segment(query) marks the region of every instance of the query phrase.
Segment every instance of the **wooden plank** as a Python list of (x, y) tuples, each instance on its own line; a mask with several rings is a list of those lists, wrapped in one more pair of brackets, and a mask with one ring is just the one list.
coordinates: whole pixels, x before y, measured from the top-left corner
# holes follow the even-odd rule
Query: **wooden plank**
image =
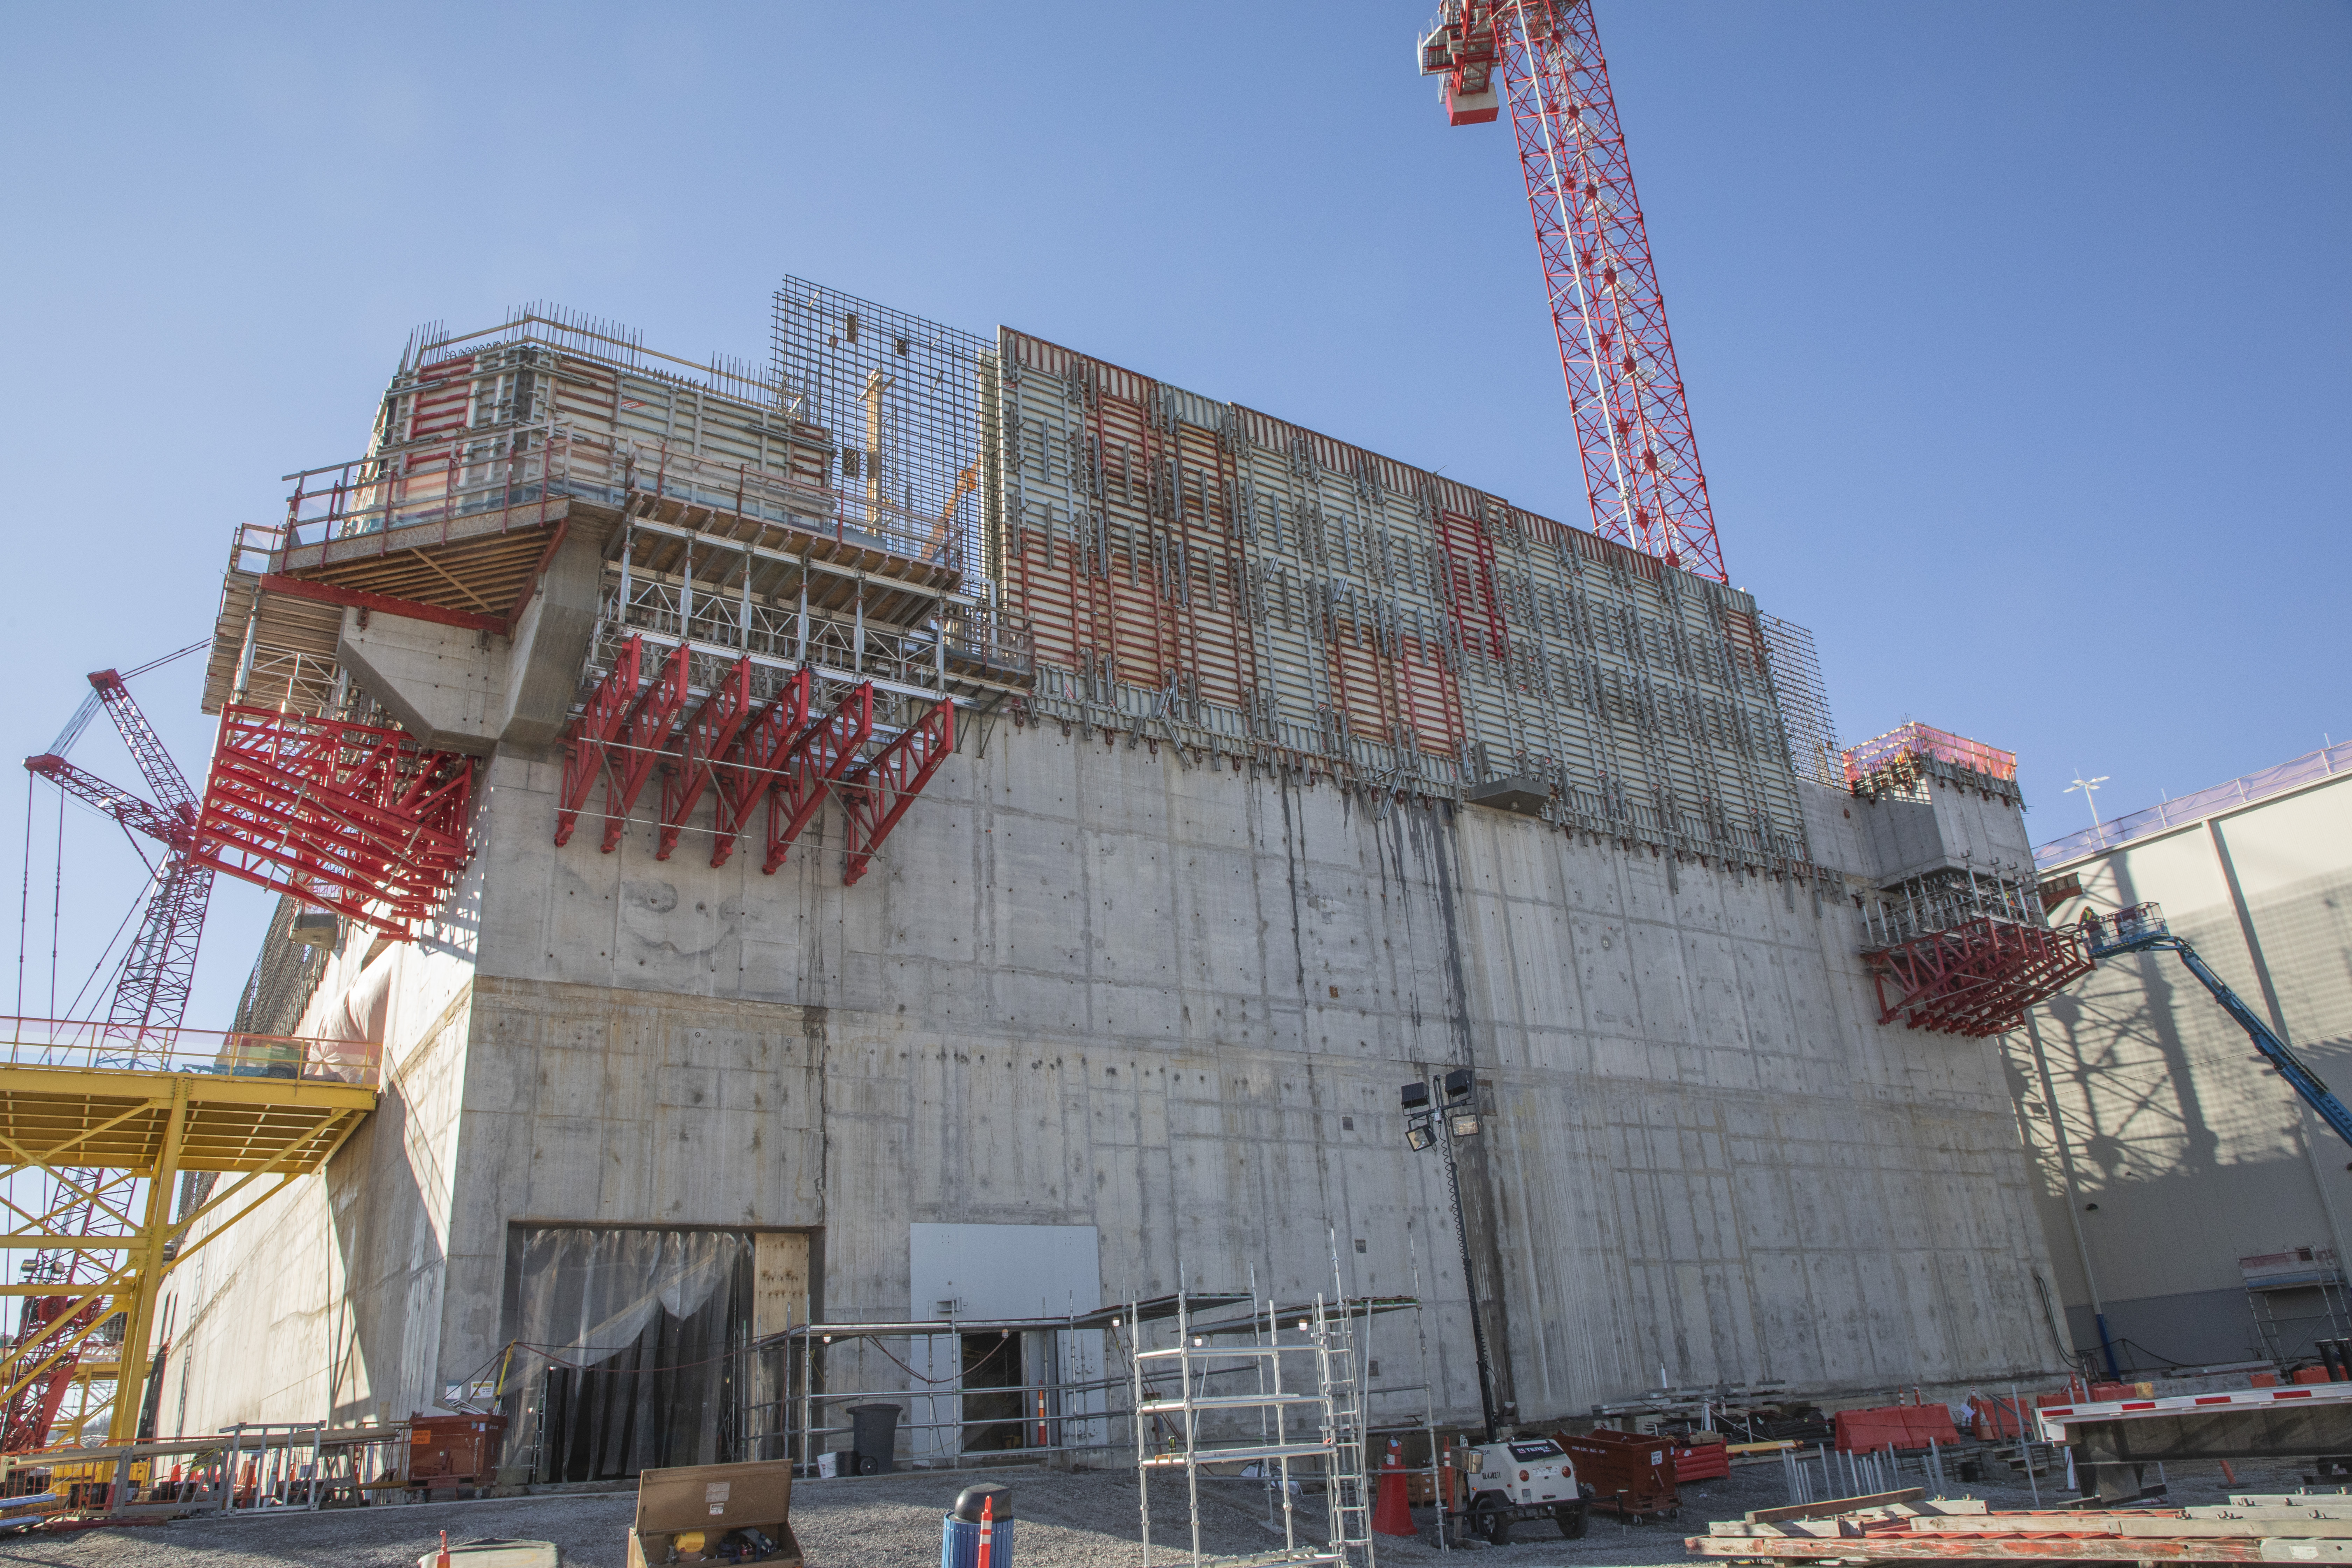
[(761, 1232), (754, 1234), (754, 1310), (753, 1336), (757, 1338), (782, 1331), (807, 1310), (809, 1238), (805, 1233)]
[(1874, 1535), (1837, 1540), (1780, 1540), (1688, 1537), (1685, 1548), (1699, 1557), (1809, 1561), (1888, 1562), (1919, 1559), (1966, 1560), (2034, 1560), (2065, 1562), (2255, 1562), (2301, 1559), (2265, 1557), (2265, 1542), (2249, 1539), (2168, 1540), (2083, 1539), (2062, 1536), (1948, 1538), (1920, 1535)]
[(1925, 1500), (1924, 1489), (1913, 1488), (1892, 1491), (1748, 1511), (1743, 1517), (1748, 1523), (1768, 1523), (1823, 1518), (1895, 1504), (1917, 1504)]
[(2281, 1538), (2284, 1537), (2352, 1539), (2352, 1518), (2312, 1518), (2307, 1515), (2300, 1517), (2270, 1517), (2240, 1519), (2119, 1518), (2114, 1527), (2117, 1534), (2127, 1538), (2167, 1537), (2191, 1538)]

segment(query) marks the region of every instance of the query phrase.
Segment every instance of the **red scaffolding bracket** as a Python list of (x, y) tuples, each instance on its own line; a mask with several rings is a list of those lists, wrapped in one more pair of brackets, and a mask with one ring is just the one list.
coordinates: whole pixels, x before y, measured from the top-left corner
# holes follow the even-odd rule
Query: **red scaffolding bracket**
[(751, 722), (739, 730), (733, 742), (713, 763), (715, 835), (711, 867), (723, 867), (761, 795), (777, 782), (784, 760), (808, 730), (813, 676), (806, 668), (798, 671)]
[(662, 761), (663, 784), (657, 860), (667, 860), (704, 790), (711, 784), (716, 760), (729, 750), (750, 713), (751, 661), (748, 656), (739, 660), (682, 727), (672, 754)]
[(873, 731), (873, 689), (870, 681), (855, 688), (823, 722), (806, 730), (790, 750), (772, 792), (769, 795), (767, 846), (761, 871), (772, 874), (783, 862), (790, 848), (821, 806), (828, 786), (852, 766)]
[(865, 873), (877, 849), (954, 747), (953, 701), (943, 700), (844, 780), (840, 792), (847, 824), (844, 884), (855, 884)]
[(569, 841), (590, 791), (603, 773), (606, 751), (635, 697), (640, 679), (642, 639), (633, 635), (622, 644), (612, 668), (592, 695), (583, 711), (566, 735), (564, 770), (560, 789), (554, 842), (559, 847)]
[(288, 893), (403, 940), (446, 899), (467, 857), (466, 831), (474, 760), (457, 753), (423, 751), (402, 731), (234, 704), (226, 706), (196, 826), (193, 859), (239, 879)]
[(2054, 994), (2095, 966), (2074, 933), (1985, 917), (1893, 947), (1864, 953), (1882, 1005), (1881, 1025), (1904, 1017), (1906, 1026), (1980, 1038), (2018, 1027), (2024, 1009)]
[[(606, 810), (602, 851), (608, 854), (617, 848), (625, 834), (629, 813), (663, 755), (673, 722), (688, 700), (688, 645), (682, 643), (674, 648), (659, 673), (636, 698), (617, 740), (607, 745)], [(614, 750), (620, 753), (616, 760), (609, 755)]]

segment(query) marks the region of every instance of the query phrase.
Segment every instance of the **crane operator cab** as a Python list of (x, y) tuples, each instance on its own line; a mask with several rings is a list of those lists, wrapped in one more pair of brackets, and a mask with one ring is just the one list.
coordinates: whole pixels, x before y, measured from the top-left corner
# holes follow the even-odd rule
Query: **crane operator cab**
[(1588, 1511), (1570, 1457), (1549, 1437), (1528, 1436), (1468, 1448), (1463, 1459), (1467, 1505), (1464, 1517), (1470, 1529), (1491, 1545), (1507, 1544), (1514, 1523), (1545, 1519), (1556, 1523), (1562, 1536), (1572, 1539), (1585, 1535)]

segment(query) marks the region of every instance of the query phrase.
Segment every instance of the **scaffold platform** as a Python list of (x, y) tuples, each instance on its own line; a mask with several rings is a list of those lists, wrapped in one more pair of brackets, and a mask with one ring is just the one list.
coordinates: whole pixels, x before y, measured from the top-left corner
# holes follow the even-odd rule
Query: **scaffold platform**
[[(7, 1209), (6, 1248), (74, 1260), (60, 1277), (0, 1283), (0, 1296), (37, 1299), (0, 1355), (0, 1407), (37, 1381), (112, 1384), (87, 1399), (68, 1445), (103, 1415), (109, 1442), (133, 1438), (163, 1286), (172, 1270), (292, 1182), (322, 1168), (378, 1102), (379, 1044), (173, 1028), (131, 1032), (100, 1023), (0, 1017), (0, 1204)], [(182, 1173), (214, 1178), (174, 1213)]]

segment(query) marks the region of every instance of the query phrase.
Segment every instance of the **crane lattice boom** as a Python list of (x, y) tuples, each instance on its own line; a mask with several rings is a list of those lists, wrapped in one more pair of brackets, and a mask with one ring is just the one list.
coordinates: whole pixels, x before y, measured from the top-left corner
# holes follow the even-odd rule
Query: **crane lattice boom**
[(1697, 574), (1727, 581), (1678, 366), (1590, 0), (1448, 0), (1419, 48), (1422, 73), (1441, 76), (1451, 124), (1492, 122), (1508, 103), (1596, 531)]

